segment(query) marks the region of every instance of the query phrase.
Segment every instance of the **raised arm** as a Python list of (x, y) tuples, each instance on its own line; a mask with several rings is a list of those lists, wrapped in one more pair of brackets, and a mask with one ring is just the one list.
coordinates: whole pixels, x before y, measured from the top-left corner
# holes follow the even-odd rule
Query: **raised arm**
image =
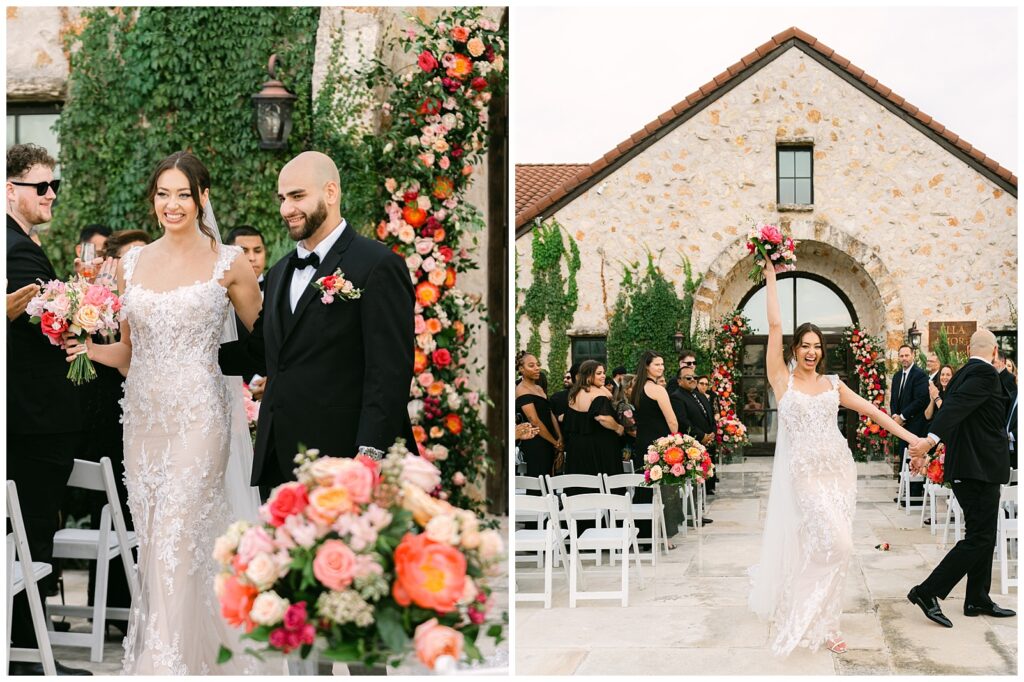
[(778, 296), (776, 274), (773, 267), (770, 263), (764, 269), (766, 288), (766, 303), (769, 332), (766, 355), (766, 371), (767, 377), (775, 393), (776, 401), (780, 400), (787, 387), (789, 373), (785, 361), (783, 349), (783, 332), (781, 311)]
[(912, 444), (918, 440), (917, 436), (898, 424), (889, 416), (872, 403), (853, 391), (840, 380), (839, 384), (840, 404), (844, 407), (851, 409), (867, 417), (901, 439)]

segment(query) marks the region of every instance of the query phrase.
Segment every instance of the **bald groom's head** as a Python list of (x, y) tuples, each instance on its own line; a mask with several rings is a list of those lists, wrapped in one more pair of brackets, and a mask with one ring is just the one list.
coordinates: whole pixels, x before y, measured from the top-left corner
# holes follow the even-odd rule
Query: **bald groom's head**
[(341, 222), (340, 199), (340, 176), (336, 165), (330, 157), (320, 152), (308, 151), (300, 154), (285, 164), (279, 174), (278, 197), (281, 203), (280, 213), (285, 222), (291, 238), (296, 241), (302, 240), (307, 248), (311, 248)]

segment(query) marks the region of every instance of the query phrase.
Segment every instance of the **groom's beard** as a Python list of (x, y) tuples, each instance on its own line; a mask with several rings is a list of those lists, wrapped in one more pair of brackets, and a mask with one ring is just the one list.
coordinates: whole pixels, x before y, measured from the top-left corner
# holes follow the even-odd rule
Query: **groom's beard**
[(290, 238), (296, 242), (304, 240), (312, 236), (323, 224), (327, 218), (328, 210), (325, 202), (322, 199), (313, 213), (309, 214), (301, 213), (304, 218), (304, 222), (297, 227), (293, 227), (286, 222), (286, 226), (288, 230)]

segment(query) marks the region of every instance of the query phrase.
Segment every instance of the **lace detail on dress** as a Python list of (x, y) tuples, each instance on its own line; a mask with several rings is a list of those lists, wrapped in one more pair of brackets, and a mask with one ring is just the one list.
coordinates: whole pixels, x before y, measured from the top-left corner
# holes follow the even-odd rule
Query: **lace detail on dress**
[(129, 504), (139, 542), (140, 591), (133, 602), (125, 646), (124, 673), (131, 674), (242, 674), (247, 671), (260, 672), (260, 666), (241, 655), (224, 665), (215, 664), (221, 643), (239, 652), (238, 635), (222, 621), (213, 585), (219, 568), (211, 554), (215, 540), (230, 522), (224, 479), (229, 453), (230, 393), (217, 361), (222, 330), (231, 308), (220, 279), (242, 249), (221, 245), (211, 279), (163, 292), (152, 291), (131, 282), (140, 249), (132, 249), (123, 259), (126, 286), (123, 309), (131, 327), (132, 359), (125, 385), (123, 407), (125, 474)]
[(779, 416), (789, 435), (792, 490), (801, 516), (795, 548), (788, 548), (787, 553), (791, 558), (775, 614), (772, 619), (775, 631), (772, 647), (774, 654), (785, 655), (800, 644), (815, 650), (826, 640), (838, 634), (845, 578), (852, 550), (852, 524), (856, 503), (856, 467), (846, 440), (838, 427), (837, 418), (839, 406), (838, 376), (827, 376), (832, 388), (819, 394), (807, 394), (793, 388), (791, 374), (786, 392), (779, 404)]

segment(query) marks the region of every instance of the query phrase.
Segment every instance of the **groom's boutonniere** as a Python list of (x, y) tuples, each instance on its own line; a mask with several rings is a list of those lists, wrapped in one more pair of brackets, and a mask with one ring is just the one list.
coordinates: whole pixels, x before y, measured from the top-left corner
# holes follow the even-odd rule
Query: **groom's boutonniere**
[(312, 283), (312, 286), (322, 293), (321, 302), (325, 304), (333, 303), (336, 297), (346, 300), (360, 299), (362, 290), (354, 287), (352, 283), (345, 278), (343, 272), (338, 268), (333, 274), (321, 278)]

